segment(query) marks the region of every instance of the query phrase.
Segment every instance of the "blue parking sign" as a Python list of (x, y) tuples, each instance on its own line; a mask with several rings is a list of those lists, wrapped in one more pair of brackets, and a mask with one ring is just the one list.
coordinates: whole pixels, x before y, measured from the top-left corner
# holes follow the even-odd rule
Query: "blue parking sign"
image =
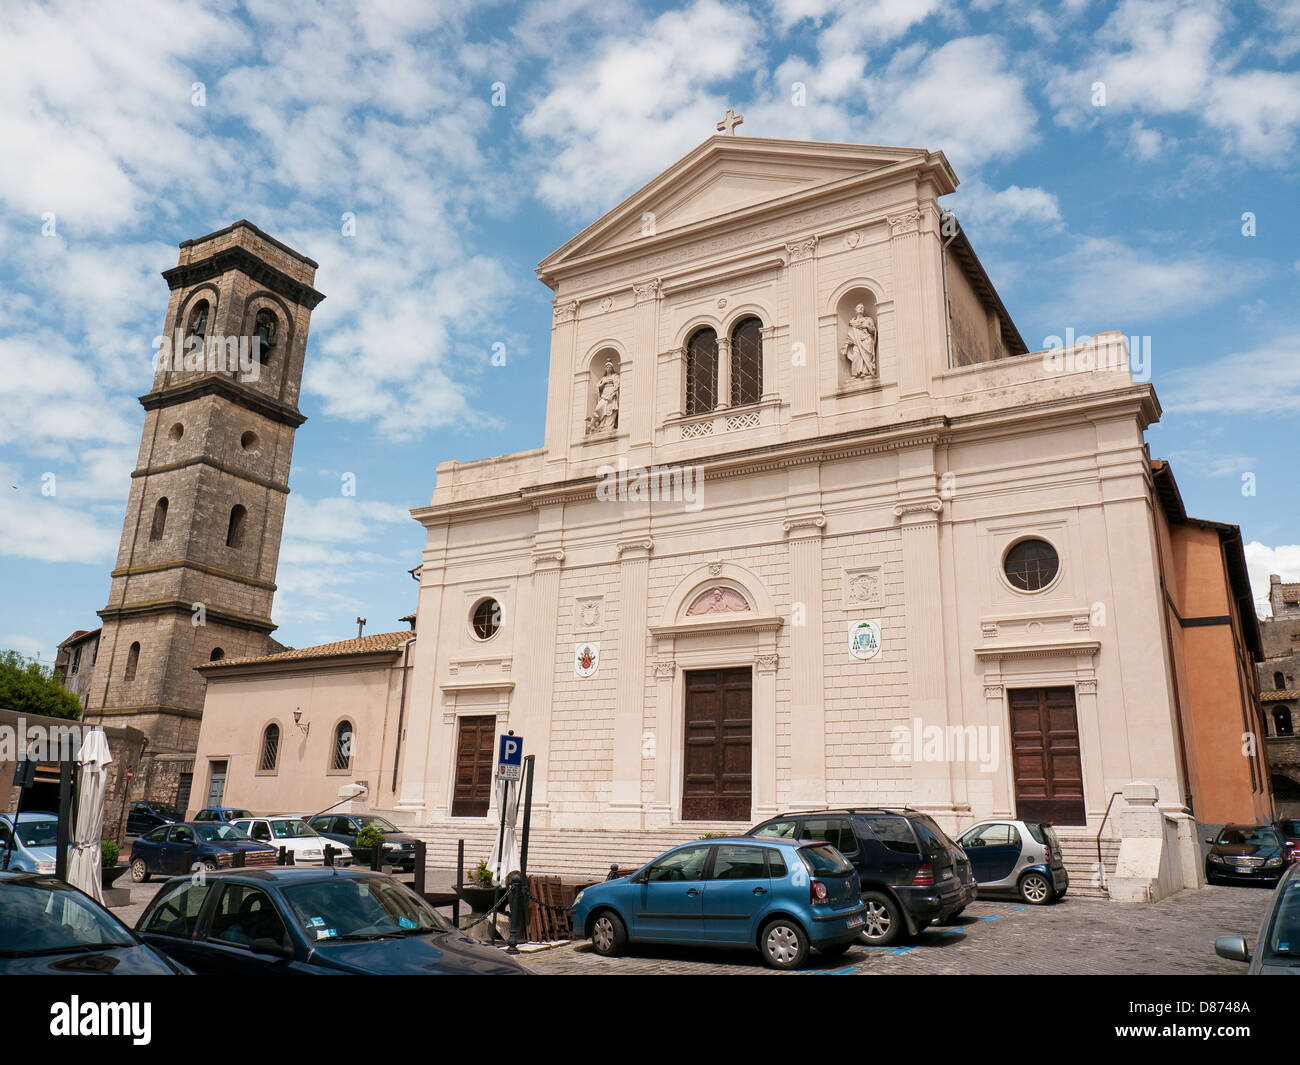
[(499, 738), (499, 752), (497, 770), (498, 779), (519, 780), (521, 776), (523, 742), (522, 737), (514, 735), (504, 735)]

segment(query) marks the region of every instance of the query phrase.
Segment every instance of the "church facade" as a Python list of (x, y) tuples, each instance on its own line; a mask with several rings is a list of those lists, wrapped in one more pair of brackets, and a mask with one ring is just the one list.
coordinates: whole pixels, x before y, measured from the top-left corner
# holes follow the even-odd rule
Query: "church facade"
[(958, 183), (942, 152), (727, 136), (712, 137), (543, 261), (537, 274), (555, 292), (544, 447), (522, 453), (439, 465), (431, 504), (412, 512), (427, 531), (395, 814), (435, 835), (491, 822), (495, 737), (513, 730), (536, 759), (533, 826), (551, 831), (736, 829), (788, 808), (908, 803), (954, 829), (986, 816), (1037, 817), (1094, 836), (1113, 794), (1137, 780), (1154, 786), (1166, 815), (1185, 816), (1187, 793), (1159, 567), (1153, 479), (1143, 431), (1161, 415), (1151, 384), (1133, 378), (1125, 339), (1113, 333), (1055, 351), (1030, 354), (964, 234), (937, 201)]

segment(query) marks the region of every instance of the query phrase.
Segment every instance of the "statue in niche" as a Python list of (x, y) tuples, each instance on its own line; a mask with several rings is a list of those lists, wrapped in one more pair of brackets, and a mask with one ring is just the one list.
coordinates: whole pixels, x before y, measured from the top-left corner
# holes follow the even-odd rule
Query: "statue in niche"
[(853, 317), (848, 320), (847, 335), (841, 349), (841, 355), (849, 360), (852, 377), (863, 380), (877, 375), (876, 343), (877, 329), (874, 319), (866, 313), (865, 305), (860, 303), (855, 306)]
[(617, 429), (620, 385), (620, 374), (614, 370), (612, 361), (607, 360), (604, 367), (604, 374), (596, 384), (596, 401), (592, 413), (586, 420), (586, 434), (590, 434), (611, 431)]

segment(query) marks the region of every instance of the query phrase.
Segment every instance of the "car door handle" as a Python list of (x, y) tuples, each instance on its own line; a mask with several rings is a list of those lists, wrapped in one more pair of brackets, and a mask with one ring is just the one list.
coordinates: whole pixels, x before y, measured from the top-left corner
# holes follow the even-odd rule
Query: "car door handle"
[(762, 895), (767, 893), (767, 889), (761, 886), (757, 886), (752, 890), (752, 894), (757, 895)]
[(685, 894), (689, 897), (693, 897), (698, 896), (699, 892), (698, 889), (692, 888), (688, 888)]

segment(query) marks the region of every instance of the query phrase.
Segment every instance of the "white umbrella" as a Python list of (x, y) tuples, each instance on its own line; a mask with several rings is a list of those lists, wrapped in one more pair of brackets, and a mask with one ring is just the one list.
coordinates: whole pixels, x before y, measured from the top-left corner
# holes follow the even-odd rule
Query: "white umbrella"
[(505, 812), (504, 827), (499, 823), (494, 838), (494, 844), (488, 864), (493, 874), (493, 885), (499, 887), (505, 887), (509, 874), (519, 870), (520, 858), (516, 827), (519, 799), (519, 781), (501, 779), (498, 797), (499, 808)]
[(100, 838), (105, 809), (106, 767), (112, 760), (106, 736), (101, 727), (88, 732), (81, 745), (80, 758), (81, 768), (74, 839), (68, 866), (68, 882), (102, 903)]

